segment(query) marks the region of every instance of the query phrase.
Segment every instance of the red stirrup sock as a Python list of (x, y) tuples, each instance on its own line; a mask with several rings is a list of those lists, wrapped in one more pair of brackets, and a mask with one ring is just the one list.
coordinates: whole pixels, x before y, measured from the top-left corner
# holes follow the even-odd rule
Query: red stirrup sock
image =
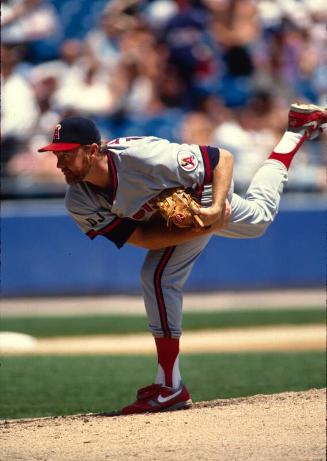
[(169, 387), (176, 388), (180, 387), (181, 377), (179, 367), (179, 338), (155, 338), (156, 345), (158, 358), (158, 372), (156, 380), (156, 384), (162, 384)]
[(275, 148), (271, 154), (268, 158), (269, 159), (277, 160), (284, 164), (287, 169), (289, 169), (291, 163), (295, 155), (301, 146), (308, 137), (303, 132), (295, 133), (290, 131), (286, 131), (280, 141)]

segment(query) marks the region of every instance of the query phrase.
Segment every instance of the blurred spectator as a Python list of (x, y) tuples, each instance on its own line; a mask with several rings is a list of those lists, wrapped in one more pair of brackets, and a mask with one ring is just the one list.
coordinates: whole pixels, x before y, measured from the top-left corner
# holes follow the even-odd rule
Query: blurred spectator
[(60, 38), (60, 26), (57, 15), (52, 5), (48, 1), (42, 0), (1, 0), (1, 21), (2, 43), (20, 46), (24, 51), (24, 59), (33, 62), (37, 62), (42, 59), (50, 59), (55, 57)]
[(119, 43), (119, 39), (122, 33), (132, 29), (136, 23), (136, 20), (132, 17), (125, 14), (121, 15), (113, 14), (105, 9), (100, 17), (98, 28), (93, 29), (86, 35), (85, 42), (90, 56), (102, 66), (108, 70), (114, 70), (115, 66), (118, 62), (120, 57)]
[(215, 130), (213, 134), (214, 144), (230, 150), (234, 154), (235, 168), (234, 179), (236, 189), (240, 191), (246, 190), (253, 175), (259, 166), (265, 159), (276, 143), (276, 137), (273, 130), (261, 123), (256, 126), (256, 120), (260, 117), (255, 113), (254, 108), (249, 108), (240, 109), (238, 116), (220, 124)]
[(200, 112), (190, 112), (184, 117), (180, 127), (180, 141), (190, 144), (209, 145), (213, 144), (213, 134), (215, 126), (211, 119), (207, 114)]
[(86, 115), (110, 114), (115, 103), (116, 96), (110, 88), (108, 80), (99, 67), (96, 62), (87, 61), (80, 72), (72, 73), (60, 81), (57, 89), (53, 95), (52, 100), (54, 106), (61, 112), (68, 110)]
[(207, 0), (205, 2), (212, 13), (211, 32), (216, 41), (222, 56), (222, 61), (224, 65), (223, 86), (222, 92), (228, 105), (233, 106), (241, 106), (247, 103), (252, 87), (251, 77), (254, 72), (254, 68), (253, 57), (251, 51), (251, 47), (260, 36), (260, 29), (257, 14), (257, 8), (254, 2), (250, 0), (237, 0), (223, 1)]
[(2, 32), (2, 41), (5, 43), (23, 43), (50, 36), (56, 29), (57, 25), (56, 17), (52, 8), (42, 0), (2, 0), (1, 4), (2, 8), (1, 20)]
[(7, 171), (9, 175), (19, 183), (21, 187), (27, 188), (28, 186), (32, 186), (36, 183), (42, 184), (57, 183), (63, 186), (59, 189), (65, 191), (65, 182), (56, 166), (57, 161), (55, 156), (49, 152), (41, 156), (37, 152), (38, 146), (44, 142), (44, 138), (40, 136), (35, 136), (32, 141), (26, 144), (20, 153), (10, 159), (7, 166)]
[(34, 133), (39, 113), (35, 96), (32, 87), (26, 79), (16, 72), (15, 68), (19, 59), (19, 55), (16, 49), (7, 46), (1, 45), (1, 85), (2, 89), (1, 120), (1, 161), (2, 171), (5, 172), (5, 166), (8, 159), (14, 155), (28, 140)]
[(206, 32), (205, 28), (206, 20), (202, 10), (189, 5), (179, 9), (174, 16), (170, 18), (162, 31), (162, 40), (166, 43), (169, 50), (169, 57), (170, 63), (178, 68), (185, 81), (190, 82), (199, 69), (202, 65), (202, 61), (205, 55), (204, 51), (206, 39)]
[(132, 115), (141, 113), (147, 115), (160, 109), (160, 103), (158, 99), (157, 90), (159, 86), (159, 81), (162, 77), (165, 63), (164, 56), (153, 35), (147, 26), (141, 21), (134, 21), (132, 28), (121, 33), (117, 44), (119, 49), (120, 57), (115, 70), (112, 73), (112, 78), (111, 82), (116, 94), (120, 93), (120, 110), (126, 114)]

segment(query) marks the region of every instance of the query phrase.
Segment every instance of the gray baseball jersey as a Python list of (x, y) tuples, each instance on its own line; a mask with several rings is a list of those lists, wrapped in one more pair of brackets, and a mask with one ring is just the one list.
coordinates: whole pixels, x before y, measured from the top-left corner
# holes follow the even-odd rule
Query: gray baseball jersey
[[(69, 187), (66, 198), (66, 205), (71, 215), (83, 231), (92, 239), (99, 235), (107, 237), (120, 247), (126, 242), (140, 221), (147, 221), (155, 212), (151, 202), (164, 189), (180, 186), (191, 189), (197, 194), (203, 205), (209, 205), (211, 201), (211, 193), (212, 171), (219, 161), (219, 150), (213, 147), (170, 143), (169, 141), (152, 137), (143, 138), (119, 138), (108, 143), (108, 164), (113, 181), (112, 187), (108, 190), (98, 188), (86, 182)], [(171, 247), (148, 251), (141, 272), (141, 281), (150, 330), (155, 336), (180, 337), (182, 329), (182, 289), (197, 258), (201, 254), (211, 237), (210, 234), (197, 236), (190, 241)], [(244, 198), (240, 197), (231, 190), (228, 197), (232, 208), (231, 218), (227, 227), (217, 232), (217, 235), (232, 238), (255, 238), (262, 234), (274, 219), (278, 211), (280, 195), (287, 180), (287, 169), (283, 164), (275, 160), (267, 160), (256, 173)]]
[(105, 236), (111, 240), (120, 248), (128, 239), (140, 221), (147, 221), (156, 211), (153, 206), (153, 200), (163, 190), (180, 186), (193, 191), (204, 205), (210, 203), (211, 197), (211, 191), (212, 171), (219, 161), (219, 149), (213, 147), (172, 143), (167, 140), (154, 137), (128, 137), (115, 139), (107, 144), (108, 150), (107, 156), (109, 169), (113, 180), (112, 187), (107, 190), (95, 186), (87, 182), (83, 182), (69, 187), (66, 196), (66, 206), (70, 214), (82, 230), (92, 239), (99, 235)]

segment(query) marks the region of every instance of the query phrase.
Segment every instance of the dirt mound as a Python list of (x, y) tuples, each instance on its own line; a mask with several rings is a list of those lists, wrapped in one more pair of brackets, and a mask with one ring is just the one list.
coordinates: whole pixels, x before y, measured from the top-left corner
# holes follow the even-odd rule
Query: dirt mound
[(4, 421), (0, 423), (2, 438), (1, 448), (3, 461), (29, 460), (68, 461), (83, 460), (96, 461), (100, 460), (121, 461), (166, 461), (175, 460), (180, 461), (205, 460), (230, 461), (237, 460), (270, 461), (279, 460), (296, 461), (300, 460), (315, 461), (326, 459), (325, 429), (325, 389), (294, 392), (196, 403), (191, 409), (184, 411), (141, 415), (106, 417), (89, 414), (65, 417), (45, 418)]

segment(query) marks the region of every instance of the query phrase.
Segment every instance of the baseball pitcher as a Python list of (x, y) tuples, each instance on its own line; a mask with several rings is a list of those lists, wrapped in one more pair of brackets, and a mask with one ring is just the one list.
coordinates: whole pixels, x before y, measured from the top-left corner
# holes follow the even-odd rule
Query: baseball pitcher
[(91, 120), (79, 117), (65, 118), (55, 128), (52, 143), (42, 148), (38, 152), (52, 151), (57, 158), (57, 166), (65, 176), (68, 187), (65, 203), (70, 215), (82, 231), (91, 239), (102, 235), (120, 248), (126, 243), (148, 249), (141, 273), (144, 301), (149, 323), (149, 328), (154, 337), (158, 356), (158, 368), (154, 383), (137, 391), (136, 401), (120, 410), (124, 414), (164, 411), (190, 407), (192, 402), (190, 394), (182, 380), (179, 368), (179, 339), (181, 335), (183, 287), (195, 262), (213, 235), (234, 238), (253, 238), (261, 236), (273, 221), (278, 211), (281, 193), (288, 178), (288, 170), (295, 155), (304, 142), (317, 136), (323, 124), (327, 123), (327, 109), (309, 104), (292, 104), (289, 113), (288, 128), (278, 144), (254, 176), (244, 199), (233, 192), (233, 158), (230, 152), (215, 147), (172, 143), (167, 140), (154, 137), (130, 137), (115, 139), (107, 143), (101, 143), (99, 131)]

